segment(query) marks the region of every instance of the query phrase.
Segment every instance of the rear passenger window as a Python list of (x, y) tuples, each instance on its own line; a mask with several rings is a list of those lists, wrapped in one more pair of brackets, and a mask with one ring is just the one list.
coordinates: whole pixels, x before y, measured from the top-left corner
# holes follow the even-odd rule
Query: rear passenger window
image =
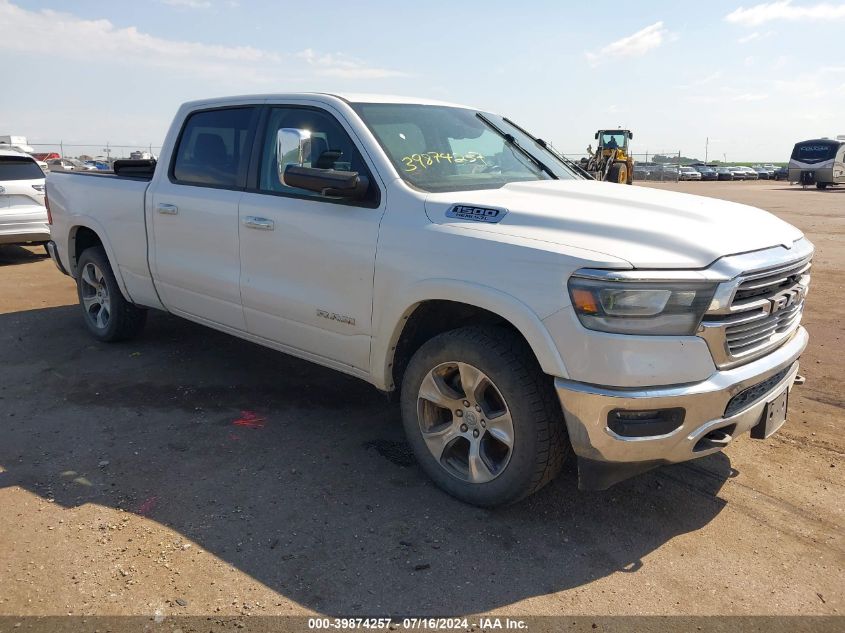
[(44, 179), (45, 174), (34, 160), (28, 156), (7, 156), (0, 156), (0, 181), (29, 180)]
[(190, 115), (184, 126), (174, 160), (172, 174), (175, 181), (185, 184), (225, 187), (243, 187), (254, 131), (255, 107), (238, 107), (198, 112)]

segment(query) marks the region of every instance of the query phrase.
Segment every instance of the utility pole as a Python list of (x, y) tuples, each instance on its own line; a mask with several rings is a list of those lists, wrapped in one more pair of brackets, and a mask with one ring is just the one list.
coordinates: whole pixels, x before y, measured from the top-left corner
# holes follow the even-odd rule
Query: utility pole
[(709, 137), (706, 138), (705, 155), (705, 166), (708, 162), (709, 142)]

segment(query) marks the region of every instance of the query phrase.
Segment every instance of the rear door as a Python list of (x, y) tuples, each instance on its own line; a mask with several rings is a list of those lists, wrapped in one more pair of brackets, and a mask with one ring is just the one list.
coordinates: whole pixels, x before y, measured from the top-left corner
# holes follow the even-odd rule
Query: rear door
[[(374, 268), (379, 227), (385, 202), (374, 175), (342, 117), (326, 108), (291, 105), (268, 106), (259, 139), (254, 178), (240, 202), (241, 290), (248, 331), (303, 356), (330, 360), (365, 371), (369, 368), (369, 359)], [(278, 129), (296, 128), (310, 131), (312, 142), (306, 166), (359, 172), (369, 178), (370, 188), (365, 199), (353, 202), (324, 196), (319, 193), (285, 186), (279, 182), (276, 140)]]
[(158, 180), (152, 194), (152, 231), (154, 239), (154, 252), (151, 257), (156, 286), (166, 307), (174, 313), (241, 331), (246, 330), (240, 296), (240, 258), (238, 204), (243, 193), (258, 112), (258, 106), (235, 106), (196, 111), (189, 115), (177, 140), (167, 175)]

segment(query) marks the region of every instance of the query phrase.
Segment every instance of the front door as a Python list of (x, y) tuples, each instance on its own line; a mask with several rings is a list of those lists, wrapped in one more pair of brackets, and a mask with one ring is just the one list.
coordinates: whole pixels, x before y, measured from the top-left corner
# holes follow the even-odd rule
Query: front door
[[(369, 362), (374, 268), (379, 225), (384, 208), (384, 200), (368, 167), (344, 126), (329, 111), (310, 107), (274, 106), (269, 108), (264, 129), (255, 186), (244, 194), (239, 204), (241, 268), (241, 291), (247, 328), (250, 333), (277, 343), (302, 356), (329, 360), (365, 371), (369, 370)], [(311, 149), (304, 165), (363, 173), (368, 177), (371, 187), (365, 200), (352, 202), (329, 198), (317, 193), (285, 186), (279, 181), (276, 140), (278, 129), (295, 128), (311, 131)]]

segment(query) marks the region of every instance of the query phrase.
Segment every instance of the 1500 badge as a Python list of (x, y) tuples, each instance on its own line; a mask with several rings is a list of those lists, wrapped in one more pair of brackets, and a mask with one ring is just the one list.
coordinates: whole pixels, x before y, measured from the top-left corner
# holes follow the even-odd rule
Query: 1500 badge
[(447, 217), (478, 222), (491, 223), (498, 223), (507, 213), (507, 209), (482, 207), (459, 204), (451, 207), (446, 213)]

